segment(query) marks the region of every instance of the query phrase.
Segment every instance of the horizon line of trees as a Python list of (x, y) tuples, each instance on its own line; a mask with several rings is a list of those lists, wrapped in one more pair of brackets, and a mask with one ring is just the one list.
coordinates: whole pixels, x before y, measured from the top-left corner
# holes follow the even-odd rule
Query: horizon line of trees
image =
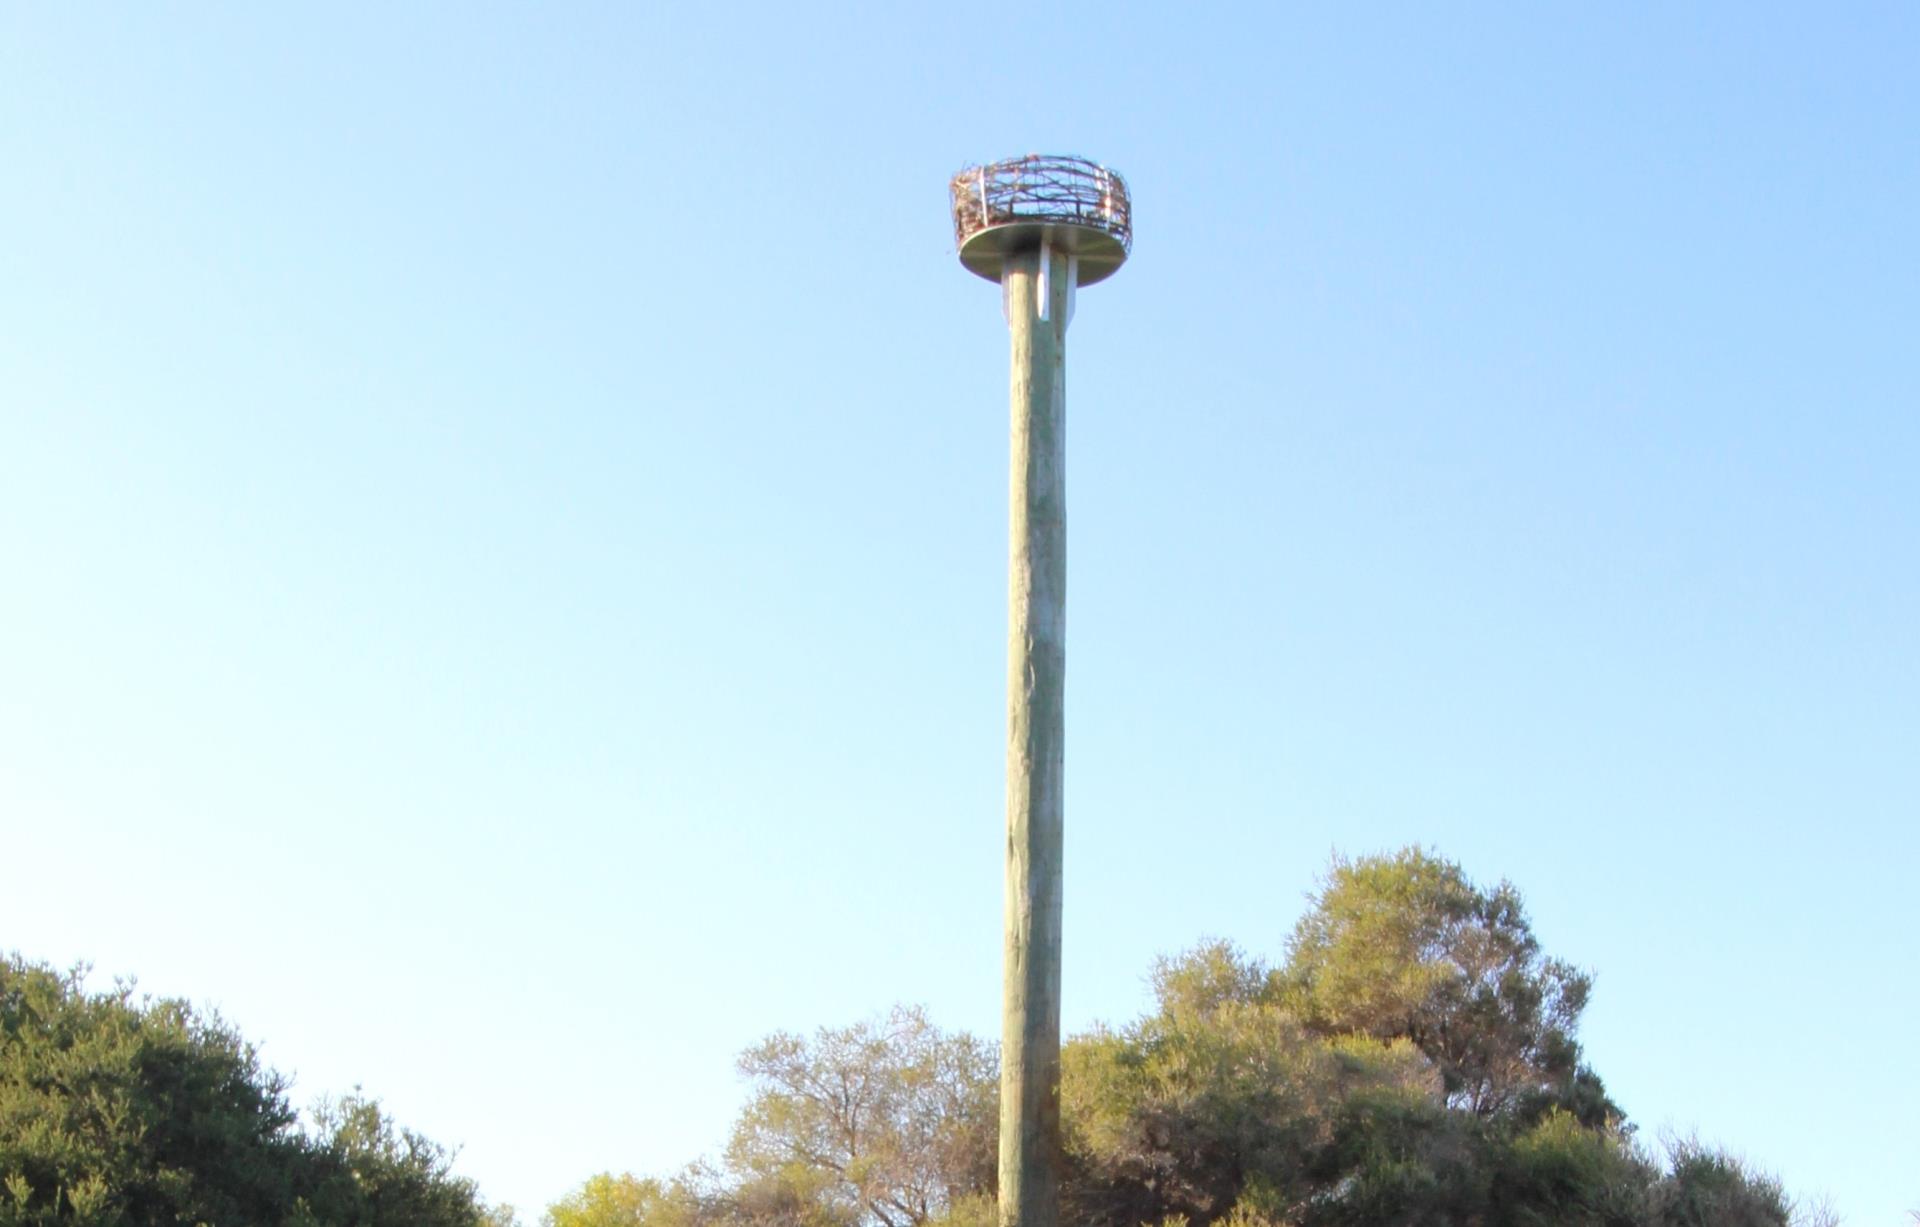
[[(1335, 860), (1274, 966), (1219, 940), (1158, 961), (1151, 973), (1154, 1005), (1140, 1020), (1071, 1037), (1063, 1047), (1062, 1221), (1088, 1227), (1831, 1227), (1838, 1219), (1821, 1204), (1796, 1207), (1776, 1179), (1696, 1139), (1648, 1147), (1584, 1058), (1577, 1033), (1592, 977), (1542, 951), (1512, 885), (1478, 887), (1457, 864), (1414, 846), (1392, 854)], [(179, 1000), (136, 997), (130, 983), (89, 993), (83, 967), (63, 972), (14, 956), (0, 957), (0, 1227), (286, 1224), (290, 1227), (520, 1227), (512, 1206), (490, 1206), (443, 1146), (399, 1125), (359, 1090), (301, 1117), (288, 1103), (288, 1085), (233, 1028)], [(918, 1008), (898, 1007), (882, 1019), (766, 1037), (737, 1061), (750, 1089), (723, 1155), (660, 1178), (601, 1172), (544, 1210), (541, 1227), (996, 1227), (998, 1046), (936, 1025)]]
[[(1417, 846), (1393, 854), (1335, 860), (1287, 942), (1285, 961), (1271, 966), (1227, 941), (1207, 941), (1152, 968), (1153, 1009), (1125, 1027), (1098, 1026), (1063, 1045), (1062, 1222), (1091, 1227), (1831, 1227), (1838, 1220), (1821, 1204), (1796, 1207), (1778, 1180), (1694, 1138), (1648, 1147), (1583, 1056), (1576, 1030), (1593, 988), (1590, 975), (1542, 951), (1514, 886), (1477, 887), (1458, 865)], [(737, 1067), (752, 1088), (722, 1156), (664, 1177), (598, 1173), (545, 1211), (542, 1227), (994, 1227), (998, 1088), (996, 1047), (967, 1033), (941, 1030), (919, 1008), (897, 1007), (886, 1017), (802, 1035), (780, 1032), (742, 1053)]]

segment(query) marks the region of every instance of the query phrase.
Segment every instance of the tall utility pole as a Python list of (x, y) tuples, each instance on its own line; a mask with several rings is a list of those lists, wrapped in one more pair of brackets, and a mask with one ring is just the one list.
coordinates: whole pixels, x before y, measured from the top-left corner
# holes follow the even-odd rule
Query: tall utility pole
[(1066, 558), (1064, 353), (1077, 287), (1111, 276), (1129, 255), (1131, 240), (1130, 199), (1121, 176), (1083, 158), (1030, 156), (961, 171), (950, 183), (960, 260), (969, 270), (1000, 283), (1012, 344), (1007, 789), (999, 1198), (1001, 1227), (1058, 1227), (1064, 707)]

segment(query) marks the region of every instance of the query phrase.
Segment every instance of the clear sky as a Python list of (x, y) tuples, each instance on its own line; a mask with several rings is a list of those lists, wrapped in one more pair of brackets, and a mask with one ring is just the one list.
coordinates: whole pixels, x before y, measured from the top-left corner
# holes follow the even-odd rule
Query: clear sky
[(1033, 151), (1086, 153), (1129, 175), (1138, 215), (1135, 260), (1079, 302), (1069, 357), (1071, 551), (1065, 1015), (1070, 1030), (1139, 1013), (1150, 959), (1215, 934), (1274, 958), (1327, 857), (1422, 843), (1524, 891), (1545, 948), (1596, 973), (1587, 1055), (1646, 1134), (1698, 1130), (1872, 1226), (1919, 1205), (1920, 832), (1920, 8), (1910, 5), (1142, 6), (6, 5), (0, 34), (0, 945), (220, 1007), (310, 1099), (362, 1083), (407, 1122), (451, 1144), (488, 1196), (533, 1212), (597, 1169), (663, 1172), (718, 1149), (742, 1094), (731, 1057), (767, 1031), (845, 1024), (901, 1001), (985, 1035), (998, 1015), (1006, 518), (1006, 337), (995, 291), (955, 263), (943, 187), (961, 164)]

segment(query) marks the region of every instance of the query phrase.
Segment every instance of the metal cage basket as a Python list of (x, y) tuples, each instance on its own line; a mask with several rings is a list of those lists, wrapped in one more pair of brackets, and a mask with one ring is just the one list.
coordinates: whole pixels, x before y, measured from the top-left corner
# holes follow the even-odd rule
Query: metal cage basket
[(1126, 182), (1119, 173), (1079, 156), (1030, 156), (966, 168), (952, 178), (950, 188), (955, 236), (962, 262), (973, 272), (997, 280), (1001, 263), (1013, 250), (1039, 245), (1043, 237), (1080, 256), (1082, 284), (1101, 279), (1117, 269), (1130, 253), (1132, 237), (1131, 204)]

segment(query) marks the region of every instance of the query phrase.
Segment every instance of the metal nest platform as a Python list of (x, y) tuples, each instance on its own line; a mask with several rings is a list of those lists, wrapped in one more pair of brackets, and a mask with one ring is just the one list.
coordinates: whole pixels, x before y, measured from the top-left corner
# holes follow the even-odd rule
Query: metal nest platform
[(1029, 156), (963, 169), (950, 182), (956, 240), (962, 265), (975, 274), (998, 283), (1007, 257), (1049, 243), (1055, 249), (1077, 257), (1078, 285), (1092, 284), (1112, 275), (1129, 256), (1132, 236), (1130, 196), (1122, 175), (1087, 159), (1070, 156)]

